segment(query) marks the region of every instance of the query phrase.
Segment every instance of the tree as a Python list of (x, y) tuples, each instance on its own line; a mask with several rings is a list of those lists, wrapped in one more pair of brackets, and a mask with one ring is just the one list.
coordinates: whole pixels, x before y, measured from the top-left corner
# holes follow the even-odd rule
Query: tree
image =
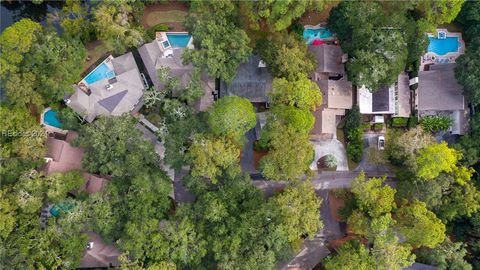
[[(214, 2), (202, 1), (196, 1), (192, 2), (191, 9), (189, 14), (186, 19), (186, 27), (193, 36), (195, 50), (188, 49), (184, 52), (183, 57), (185, 62), (192, 63), (194, 66), (206, 71), (212, 77), (219, 78), (228, 83), (232, 82), (236, 74), (237, 68), (241, 63), (246, 62), (252, 50), (248, 47), (249, 39), (247, 34), (233, 23), (233, 16), (235, 9), (233, 2), (223, 0)], [(210, 15), (215, 13), (215, 16)]]
[(477, 139), (480, 137), (480, 114), (476, 114), (470, 119), (469, 126), (469, 130), (467, 134), (461, 138), (459, 144), (455, 145), (463, 152), (463, 158), (462, 162), (470, 166), (477, 164), (480, 160), (480, 140)]
[(445, 240), (445, 226), (440, 219), (438, 219), (434, 213), (428, 210), (425, 203), (417, 200), (416, 200), (411, 203), (402, 205), (396, 212), (398, 224), (400, 228), (400, 233), (407, 238), (407, 242), (412, 245), (418, 247), (425, 246), (430, 248), (434, 248)]
[(209, 179), (214, 184), (218, 183), (218, 178), (223, 172), (233, 176), (240, 173), (239, 161), (240, 149), (231, 142), (226, 139), (220, 138), (217, 139), (213, 138), (207, 138), (201, 135), (196, 138), (191, 146), (190, 145), (188, 156), (192, 161), (192, 167), (191, 174), (195, 177), (203, 177)]
[(281, 33), (259, 40), (257, 43), (257, 50), (263, 60), (267, 64), (267, 68), (274, 77), (283, 78), (289, 81), (300, 81), (302, 85), (312, 85), (301, 79), (309, 75), (315, 68), (315, 58), (308, 53), (306, 44), (305, 44), (303, 39), (301, 39), (294, 34)]
[[(269, 120), (270, 122), (274, 121), (278, 121), (280, 124), (289, 126), (290, 127), (297, 132), (302, 133), (309, 133), (312, 129), (314, 127), (315, 119), (311, 112), (307, 110), (303, 110), (292, 106), (280, 105), (276, 105), (271, 110), (271, 116)], [(267, 129), (270, 127), (266, 127)]]
[(389, 158), (394, 164), (402, 165), (406, 168), (413, 172), (417, 171), (417, 163), (416, 158), (420, 150), (431, 144), (435, 143), (434, 137), (430, 134), (424, 131), (422, 127), (418, 126), (405, 132), (397, 132), (390, 130), (387, 133), (387, 141), (389, 142), (386, 146), (386, 151)]
[(13, 158), (29, 159), (33, 160), (43, 158), (46, 152), (44, 144), (46, 137), (46, 133), (37, 122), (35, 118), (31, 115), (27, 109), (20, 107), (15, 107), (11, 109), (4, 105), (0, 105), (0, 116), (2, 120), (2, 133), (0, 138), (1, 146), (0, 150), (3, 158)]
[(69, 107), (63, 107), (65, 108), (60, 108), (57, 115), (62, 125), (62, 128), (66, 130), (72, 130), (79, 131), (81, 127), (81, 125), (80, 120), (78, 114)]
[(344, 129), (346, 137), (347, 143), (347, 154), (349, 158), (356, 162), (360, 162), (363, 152), (363, 138), (362, 117), (358, 106), (354, 106), (346, 113)]
[(465, 1), (460, 12), (456, 18), (454, 23), (461, 25), (463, 29), (462, 34), (464, 38), (468, 41), (472, 40), (480, 34), (480, 23), (479, 25), (480, 19), (480, 3), (477, 1)]
[(110, 48), (115, 50), (118, 53), (124, 53), (128, 47), (138, 47), (144, 43), (144, 33), (143, 29), (135, 20), (143, 5), (140, 1), (111, 1), (103, 1), (93, 12), (94, 19), (93, 26), (97, 33), (97, 38), (105, 42)]
[(350, 241), (343, 245), (339, 248), (336, 255), (331, 255), (324, 260), (324, 265), (327, 270), (348, 269), (368, 270), (376, 268), (376, 264), (375, 260), (371, 255), (369, 250), (362, 244), (356, 241)]
[(395, 208), (394, 197), (396, 190), (387, 185), (382, 187), (382, 184), (385, 180), (385, 178), (371, 178), (367, 180), (363, 171), (356, 179), (352, 182), (351, 191), (355, 196), (358, 208), (362, 211), (368, 213), (372, 217), (377, 217), (383, 214), (391, 212)]
[(40, 110), (44, 101), (50, 102), (63, 99), (65, 94), (73, 91), (71, 84), (79, 80), (82, 67), (78, 63), (83, 61), (85, 56), (85, 49), (81, 43), (75, 40), (59, 37), (57, 33), (50, 29), (42, 29), (39, 25), (28, 20), (21, 20), (8, 28), (0, 37), (0, 42), (2, 49), (2, 58), (1, 62), (3, 66), (0, 76), (9, 103), (13, 105), (34, 105)]
[(165, 93), (167, 92), (157, 90), (155, 87), (150, 87), (145, 90), (144, 95), (143, 97), (146, 108), (150, 108), (154, 106), (159, 102), (161, 102), (165, 97)]
[(377, 263), (377, 269), (401, 270), (412, 265), (415, 261), (415, 255), (411, 253), (411, 247), (407, 245), (401, 244), (399, 243), (399, 239), (391, 231), (379, 236), (375, 239), (374, 246), (371, 252)]
[(210, 112), (208, 120), (209, 125), (213, 134), (217, 136), (225, 136), (237, 143), (241, 142), (243, 137), (246, 132), (255, 127), (256, 123), (256, 117), (253, 106), (248, 99), (235, 96), (228, 96), (220, 99), (214, 104)]
[(77, 0), (67, 0), (60, 13), (60, 26), (64, 29), (66, 34), (73, 38), (78, 38), (84, 43), (88, 42), (91, 38), (91, 33), (92, 27), (89, 19), (88, 18), (88, 12), (86, 7), (82, 6), (81, 1)]
[(270, 200), (270, 207), (276, 212), (275, 216), (279, 224), (279, 230), (285, 233), (285, 237), (293, 244), (304, 236), (313, 237), (317, 231), (323, 228), (323, 224), (320, 218), (320, 207), (322, 200), (317, 197), (313, 186), (310, 181), (306, 181), (287, 188), (280, 194)]
[(438, 26), (442, 24), (449, 23), (455, 19), (460, 11), (465, 0), (440, 0), (436, 1), (430, 0), (427, 0), (418, 2), (417, 8), (424, 13), (424, 19), (433, 30)]
[(97, 172), (104, 175), (109, 175), (127, 177), (143, 171), (144, 168), (151, 167), (156, 167), (158, 163), (157, 156), (150, 142), (142, 138), (140, 131), (134, 127), (136, 120), (127, 114), (120, 117), (103, 117), (96, 120), (93, 124), (85, 126), (78, 140), (81, 147), (85, 148), (85, 155), (83, 160), (83, 164), (86, 169), (91, 172)]
[(417, 160), (418, 168), (417, 174), (419, 177), (427, 180), (436, 178), (441, 172), (452, 172), (456, 168), (456, 164), (462, 157), (461, 153), (453, 149), (448, 147), (447, 143), (443, 142), (439, 144), (432, 144), (420, 150), (418, 155), (416, 159)]
[(324, 1), (270, 1), (264, 0), (256, 2), (252, 2), (245, 4), (249, 7), (248, 16), (252, 23), (251, 27), (257, 30), (262, 19), (265, 20), (269, 27), (276, 31), (280, 31), (289, 27), (293, 20), (301, 17), (305, 11), (314, 8), (319, 11), (323, 10)]
[(421, 248), (417, 253), (419, 261), (436, 266), (440, 269), (458, 269), (471, 270), (472, 266), (464, 259), (467, 253), (466, 245), (460, 242), (452, 242), (449, 238), (445, 238), (447, 239), (440, 245), (433, 249)]
[(84, 183), (84, 179), (82, 173), (75, 171), (64, 173), (59, 173), (48, 176), (44, 179), (45, 183), (48, 187), (46, 191), (46, 196), (49, 202), (57, 203), (64, 199), (67, 193), (73, 190), (80, 188)]
[(317, 84), (308, 79), (305, 75), (300, 75), (300, 79), (293, 81), (289, 81), (284, 78), (276, 78), (273, 80), (272, 91), (270, 94), (273, 104), (281, 104), (298, 107), (299, 109), (310, 110), (315, 111), (322, 103), (322, 97), (321, 92)]
[(456, 61), (455, 76), (459, 83), (463, 85), (464, 89), (464, 93), (468, 101), (475, 105), (480, 104), (480, 42), (480, 38), (475, 38), (469, 45), (465, 53), (459, 57)]
[(0, 36), (0, 46), (1, 50), (0, 63), (2, 67), (0, 74), (2, 79), (5, 78), (5, 74), (14, 73), (18, 70), (18, 66), (23, 60), (24, 54), (30, 51), (32, 46), (36, 41), (37, 35), (34, 34), (41, 30), (41, 25), (28, 19), (22, 19), (4, 30)]
[(314, 156), (313, 148), (309, 140), (309, 134), (295, 132), (291, 127), (280, 125), (276, 125), (269, 134), (270, 138), (269, 145), (270, 152), (260, 160), (260, 165), (262, 173), (266, 178), (274, 180), (298, 180), (304, 173), (310, 171), (309, 166)]
[[(389, 13), (389, 9), (382, 8), (382, 3), (378, 2), (356, 2), (346, 1), (333, 8), (329, 16), (328, 25), (329, 29), (333, 31), (339, 39), (343, 51), (349, 54), (350, 59), (347, 65), (347, 71), (349, 79), (355, 84), (359, 86), (363, 85), (372, 91), (376, 91), (382, 86), (390, 86), (396, 81), (399, 73), (405, 69), (408, 54), (407, 47), (407, 38), (403, 32), (403, 28), (411, 22), (407, 22), (406, 17), (406, 9), (393, 13)], [(361, 16), (352, 16), (352, 14), (361, 14)]]

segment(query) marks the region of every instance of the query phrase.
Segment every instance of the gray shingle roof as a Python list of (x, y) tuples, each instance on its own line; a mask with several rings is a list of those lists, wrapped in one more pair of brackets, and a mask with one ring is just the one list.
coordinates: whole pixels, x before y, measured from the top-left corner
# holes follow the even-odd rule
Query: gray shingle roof
[(418, 98), (418, 110), (423, 111), (431, 110), (434, 111), (461, 110), (465, 109), (465, 104), (462, 87), (455, 78), (454, 73), (455, 64), (436, 64), (431, 66), (429, 71), (419, 71)]
[[(69, 98), (71, 102), (67, 105), (78, 113), (85, 117), (88, 122), (92, 122), (98, 115), (112, 115), (117, 116), (132, 111), (139, 102), (143, 95), (144, 85), (132, 53), (131, 52), (111, 60), (116, 76), (116, 77), (109, 79), (106, 78), (95, 82), (95, 83), (88, 85), (91, 93), (89, 95), (82, 91), (77, 85), (73, 86), (76, 90), (74, 94)], [(107, 85), (111, 87), (107, 90)]]
[(308, 50), (314, 55), (317, 62), (317, 67), (316, 72), (325, 73), (330, 73), (343, 75), (345, 72), (344, 66), (342, 62), (342, 57), (343, 53), (339, 45), (329, 45), (323, 44), (325, 45), (312, 45), (308, 46)]
[(388, 111), (390, 107), (389, 87), (385, 86), (381, 86), (377, 91), (372, 93), (372, 111), (375, 112), (379, 112)]
[(252, 102), (268, 102), (268, 94), (271, 90), (273, 78), (266, 67), (258, 67), (260, 61), (260, 57), (256, 55), (251, 55), (247, 62), (240, 65), (237, 71), (237, 75), (230, 85), (224, 82), (221, 82), (220, 89), (220, 96), (233, 96), (233, 95), (247, 98)]

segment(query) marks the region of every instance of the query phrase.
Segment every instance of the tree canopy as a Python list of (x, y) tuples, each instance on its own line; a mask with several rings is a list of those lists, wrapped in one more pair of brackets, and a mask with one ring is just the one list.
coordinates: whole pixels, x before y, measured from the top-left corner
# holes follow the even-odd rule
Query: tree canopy
[(321, 92), (317, 84), (309, 79), (305, 76), (301, 75), (299, 79), (294, 81), (289, 81), (284, 78), (276, 78), (273, 80), (272, 91), (270, 94), (273, 104), (283, 104), (291, 106), (295, 106), (301, 109), (308, 110), (316, 110), (322, 103), (322, 97)]

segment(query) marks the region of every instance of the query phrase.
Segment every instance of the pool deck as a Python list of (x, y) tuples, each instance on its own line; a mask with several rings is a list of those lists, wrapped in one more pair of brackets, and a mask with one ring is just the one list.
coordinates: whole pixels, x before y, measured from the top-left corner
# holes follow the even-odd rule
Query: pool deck
[[(166, 40), (168, 40), (167, 34), (176, 34), (191, 35), (187, 32), (156, 32), (156, 40), (159, 44), (160, 48), (164, 48), (163, 47), (161, 43)], [(193, 42), (193, 37), (191, 37), (188, 44), (187, 44), (186, 48), (190, 49), (194, 49)]]
[(79, 86), (84, 85), (88, 86), (89, 85), (86, 81), (85, 79), (91, 74), (100, 66), (105, 63), (110, 70), (114, 70), (113, 64), (112, 64), (111, 60), (112, 60), (115, 58), (111, 55), (109, 55), (106, 59), (99, 64), (81, 80), (78, 84)]
[(44, 109), (40, 116), (40, 121), (41, 125), (47, 132), (48, 133), (54, 133), (67, 134), (68, 130), (64, 130), (50, 125), (46, 123), (45, 124), (44, 114), (48, 111), (53, 109), (49, 107), (48, 107)]
[[(462, 34), (458, 32), (450, 32), (446, 29), (437, 29), (437, 32), (445, 32), (447, 37), (458, 37), (460, 44), (459, 48), (457, 52), (450, 52), (444, 55), (438, 55), (433, 52), (427, 52), (422, 56), (421, 61), (420, 70), (425, 70), (425, 65), (438, 64), (442, 64), (455, 63), (456, 59), (465, 52), (465, 43), (462, 37)], [(426, 33), (430, 37), (436, 37), (435, 33)]]

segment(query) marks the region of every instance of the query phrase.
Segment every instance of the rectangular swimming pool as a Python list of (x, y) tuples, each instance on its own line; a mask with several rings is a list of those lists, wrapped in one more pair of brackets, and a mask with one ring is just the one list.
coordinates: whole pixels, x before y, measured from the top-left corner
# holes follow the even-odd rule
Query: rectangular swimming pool
[(166, 35), (168, 39), (171, 46), (175, 48), (186, 48), (191, 38), (191, 35), (187, 34), (167, 33)]
[(86, 83), (88, 84), (92, 84), (100, 80), (107, 79), (105, 78), (109, 79), (115, 76), (115, 75), (114, 71), (109, 68), (106, 63), (102, 63), (102, 64), (98, 66), (89, 74), (85, 78)]
[(308, 45), (312, 44), (314, 40), (328, 40), (333, 38), (333, 34), (326, 28), (320, 27), (322, 28), (314, 29), (304, 29), (303, 33), (303, 37), (306, 41)]
[(432, 52), (438, 55), (446, 55), (447, 53), (454, 52), (458, 52), (460, 44), (459, 38), (457, 37), (447, 37), (444, 39), (440, 39), (430, 36), (429, 37), (429, 41), (428, 52)]

